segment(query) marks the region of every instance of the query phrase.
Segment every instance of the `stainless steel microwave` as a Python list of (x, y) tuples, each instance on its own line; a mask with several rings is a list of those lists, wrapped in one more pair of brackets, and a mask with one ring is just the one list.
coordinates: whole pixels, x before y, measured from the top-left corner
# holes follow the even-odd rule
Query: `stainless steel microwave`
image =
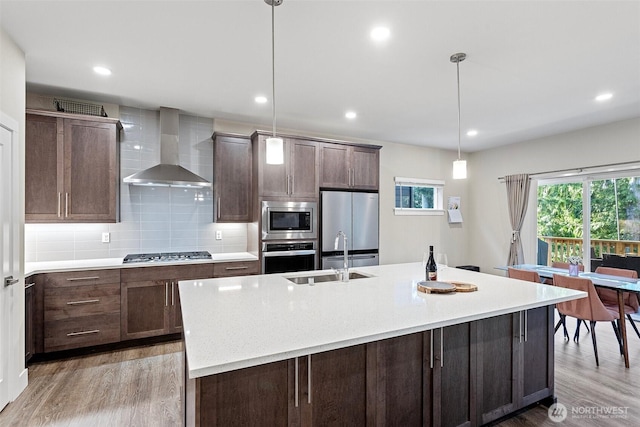
[(313, 202), (293, 202), (271, 201), (262, 201), (262, 240), (280, 240), (303, 239), (316, 239), (318, 235), (317, 230), (317, 203)]

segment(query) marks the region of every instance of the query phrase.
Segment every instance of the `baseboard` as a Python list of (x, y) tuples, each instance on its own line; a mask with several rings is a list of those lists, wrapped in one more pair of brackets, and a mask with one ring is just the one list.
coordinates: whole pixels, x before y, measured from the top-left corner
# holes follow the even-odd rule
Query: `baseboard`
[(15, 387), (12, 391), (12, 396), (10, 396), (10, 401), (15, 401), (18, 397), (26, 388), (28, 384), (28, 369), (26, 368), (18, 375)]

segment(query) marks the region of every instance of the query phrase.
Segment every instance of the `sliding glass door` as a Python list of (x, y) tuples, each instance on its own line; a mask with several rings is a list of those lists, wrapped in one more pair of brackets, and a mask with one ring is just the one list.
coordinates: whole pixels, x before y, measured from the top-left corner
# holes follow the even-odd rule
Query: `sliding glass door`
[(582, 256), (586, 269), (594, 270), (600, 265), (618, 266), (623, 269), (640, 262), (640, 177), (636, 171), (634, 175), (626, 175), (608, 176), (604, 175), (542, 180), (538, 181), (537, 229), (539, 241), (539, 264), (544, 259), (549, 266), (553, 261), (566, 262), (569, 256)]

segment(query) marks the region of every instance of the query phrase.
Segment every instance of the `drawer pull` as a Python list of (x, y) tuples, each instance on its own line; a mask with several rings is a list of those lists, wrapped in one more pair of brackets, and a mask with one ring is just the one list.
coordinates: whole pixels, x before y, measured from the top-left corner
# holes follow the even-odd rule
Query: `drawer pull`
[(235, 267), (226, 267), (225, 270), (242, 270), (250, 268), (247, 266), (237, 266)]
[(90, 300), (74, 301), (72, 301), (65, 303), (68, 305), (79, 305), (83, 304), (96, 303), (100, 301), (99, 299), (94, 299)]
[(89, 331), (76, 332), (68, 333), (67, 335), (68, 337), (79, 336), (98, 333), (101, 331), (99, 330), (91, 330)]
[(65, 280), (69, 281), (73, 281), (90, 280), (97, 280), (101, 278), (98, 276), (87, 276), (89, 277), (84, 277), (68, 278)]
[(36, 283), (28, 283), (30, 284), (26, 284), (24, 288), (25, 290), (30, 288), (36, 285), (34, 284)]

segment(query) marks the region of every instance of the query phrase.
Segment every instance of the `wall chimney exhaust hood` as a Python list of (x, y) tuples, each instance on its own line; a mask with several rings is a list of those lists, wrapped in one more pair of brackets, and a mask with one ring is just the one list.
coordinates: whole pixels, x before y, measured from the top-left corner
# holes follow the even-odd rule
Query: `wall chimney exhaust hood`
[(177, 109), (162, 107), (160, 109), (160, 120), (161, 144), (160, 151), (161, 155), (160, 164), (133, 174), (124, 178), (123, 182), (132, 185), (161, 186), (192, 187), (202, 188), (203, 187), (212, 187), (210, 182), (179, 165), (179, 139), (178, 135), (179, 123), (179, 115)]

